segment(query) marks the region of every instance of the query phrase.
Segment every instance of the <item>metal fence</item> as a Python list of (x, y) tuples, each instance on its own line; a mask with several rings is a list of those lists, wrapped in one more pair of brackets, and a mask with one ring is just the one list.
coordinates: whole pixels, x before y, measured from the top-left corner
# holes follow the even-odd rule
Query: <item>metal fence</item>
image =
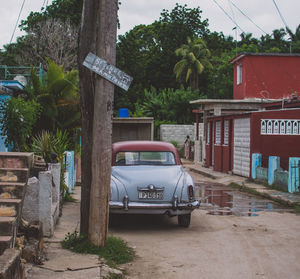
[(300, 161), (295, 161), (291, 164), (290, 169), (291, 167), (291, 185), (293, 189), (295, 189), (296, 192), (300, 191)]

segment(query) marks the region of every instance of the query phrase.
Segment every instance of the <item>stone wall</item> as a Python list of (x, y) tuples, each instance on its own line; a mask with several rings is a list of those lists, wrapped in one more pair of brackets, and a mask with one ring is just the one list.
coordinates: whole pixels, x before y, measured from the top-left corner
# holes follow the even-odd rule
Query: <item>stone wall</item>
[(29, 222), (41, 222), (43, 225), (43, 232), (44, 236), (52, 236), (53, 234), (56, 223), (59, 217), (60, 191), (60, 164), (49, 164), (49, 170), (45, 171), (39, 172), (38, 178), (34, 177), (29, 178), (28, 183), (27, 189), (24, 201), (23, 209), (23, 213), (22, 217)]
[[(179, 146), (183, 146), (187, 135), (189, 135), (191, 140), (195, 142), (196, 128), (196, 124), (192, 125), (183, 125), (177, 124), (179, 125), (173, 124), (162, 124), (164, 125), (160, 125), (160, 140), (168, 142), (175, 141), (177, 142)], [(199, 136), (203, 135), (203, 123), (199, 123)]]
[(6, 249), (3, 255), (0, 255), (0, 279), (25, 279), (25, 269), (23, 263), (22, 265), (21, 256), (21, 251), (16, 249)]
[(288, 191), (288, 187), (289, 173), (288, 171), (283, 171), (285, 170), (277, 169), (279, 170), (275, 170), (274, 175), (274, 185), (285, 191)]
[(194, 151), (194, 162), (197, 163), (201, 163), (203, 160), (203, 137), (199, 137), (201, 138), (199, 140), (195, 140)]
[(268, 180), (268, 168), (257, 167), (257, 174), (256, 176), (257, 180), (267, 182)]

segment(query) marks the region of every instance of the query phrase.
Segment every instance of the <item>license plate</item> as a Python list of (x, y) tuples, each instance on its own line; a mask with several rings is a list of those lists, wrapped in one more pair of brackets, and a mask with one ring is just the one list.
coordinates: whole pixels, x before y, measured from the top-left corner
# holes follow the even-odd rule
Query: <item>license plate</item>
[(163, 198), (163, 191), (156, 192), (150, 191), (139, 191), (138, 194), (138, 198), (141, 199), (157, 199), (162, 200)]

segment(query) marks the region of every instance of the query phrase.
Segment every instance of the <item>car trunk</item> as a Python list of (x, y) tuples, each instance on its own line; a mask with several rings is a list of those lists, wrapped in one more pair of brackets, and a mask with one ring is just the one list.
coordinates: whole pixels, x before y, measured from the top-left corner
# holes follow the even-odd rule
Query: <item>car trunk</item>
[[(125, 188), (130, 201), (155, 202), (164, 202), (166, 201), (171, 202), (173, 198), (178, 182), (182, 174), (183, 174), (182, 167), (178, 165), (174, 166), (121, 166), (112, 168), (112, 175), (117, 179), (123, 184)], [(163, 199), (155, 198), (145, 198), (141, 199), (138, 195), (138, 190), (145, 189), (147, 193), (147, 190), (152, 187), (149, 185), (153, 185), (155, 189), (156, 188), (164, 188)], [(150, 192), (152, 190), (148, 190)]]

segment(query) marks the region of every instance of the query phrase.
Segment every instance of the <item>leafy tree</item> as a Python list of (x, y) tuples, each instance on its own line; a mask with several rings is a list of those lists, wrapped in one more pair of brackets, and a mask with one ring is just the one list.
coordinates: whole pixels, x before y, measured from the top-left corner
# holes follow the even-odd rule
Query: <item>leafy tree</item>
[[(300, 52), (299, 25), (295, 31), (280, 29), (275, 29), (271, 34), (267, 34), (258, 39), (249, 34), (241, 34), (241, 40), (237, 42), (230, 36), (226, 36), (221, 32), (210, 32), (208, 19), (202, 19), (202, 12), (200, 8), (189, 8), (185, 5), (176, 4), (172, 10), (163, 10), (158, 20), (148, 25), (138, 25), (124, 35), (119, 37), (117, 45), (117, 67), (131, 75), (134, 79), (129, 91), (125, 93), (122, 89), (115, 87), (115, 93), (114, 106), (116, 110), (122, 107), (127, 107), (133, 112), (139, 112), (138, 107), (145, 101), (144, 89), (150, 90), (151, 86), (159, 90), (165, 88), (180, 88), (181, 84), (173, 73), (173, 69), (178, 60), (175, 51), (180, 46), (186, 43), (187, 36), (191, 38), (200, 38), (206, 42), (207, 47), (211, 53), (210, 61), (214, 68), (208, 70), (204, 70), (198, 78), (199, 92), (205, 92), (209, 98), (230, 98), (232, 94), (232, 66), (228, 61), (241, 51), (263, 52), (294, 53)], [(77, 66), (75, 61), (76, 39), (70, 40), (70, 36), (64, 37), (65, 33), (58, 30), (66, 30), (70, 27), (75, 29), (79, 26), (82, 9), (82, 0), (55, 0), (40, 13), (31, 13), (26, 20), (21, 22), (21, 28), (27, 31), (27, 35), (18, 38), (16, 43), (6, 45), (0, 53), (0, 64), (9, 65), (37, 65), (41, 62), (45, 64), (45, 57), (50, 58), (59, 65), (64, 64), (64, 69), (69, 70)], [(59, 46), (61, 41), (69, 41), (63, 48), (53, 46)]]
[(69, 20), (62, 21), (57, 19), (49, 18), (47, 19), (36, 23), (34, 27), (29, 27), (27, 30), (27, 36), (24, 36), (22, 40), (22, 48), (18, 49), (17, 61), (22, 65), (39, 65), (41, 62), (46, 68), (47, 64), (47, 59), (50, 59), (59, 65), (63, 65), (64, 69), (69, 70), (77, 68), (77, 60), (78, 28), (72, 25)]
[(151, 87), (150, 90), (145, 89), (144, 93), (145, 97), (144, 103), (139, 106), (140, 114), (142, 113), (146, 116), (152, 116), (157, 121), (169, 121), (174, 123), (185, 124), (191, 124), (193, 121), (191, 111), (192, 107), (189, 102), (196, 99), (204, 98), (205, 96), (197, 91), (193, 91), (189, 89), (185, 89), (183, 86), (176, 90), (172, 89), (163, 89), (157, 90), (153, 87)]
[(258, 43), (258, 39), (252, 37), (252, 33), (244, 33), (244, 32), (240, 34), (241, 40), (239, 43), (239, 45), (248, 45), (252, 44), (257, 45)]
[(198, 89), (198, 76), (203, 72), (205, 68), (212, 68), (210, 61), (209, 63), (210, 52), (207, 48), (205, 43), (202, 39), (198, 38), (193, 40), (188, 37), (187, 40), (187, 44), (183, 45), (175, 51), (176, 55), (181, 57), (181, 60), (176, 63), (174, 67), (174, 73), (176, 74), (176, 78), (181, 81), (189, 82), (192, 90)]
[(206, 43), (207, 47), (210, 51), (212, 56), (220, 56), (222, 53), (227, 52), (235, 48), (236, 44), (234, 41), (232, 36), (225, 36), (221, 31), (220, 33), (216, 32), (209, 32), (205, 34), (204, 34), (203, 38)]
[(121, 69), (134, 77), (133, 82), (129, 91), (125, 93), (119, 89), (115, 89), (115, 109), (125, 106), (134, 111), (135, 107), (135, 103), (142, 103), (144, 99), (143, 89), (148, 89), (152, 86), (156, 88), (179, 88), (180, 86), (173, 73), (173, 68), (178, 59), (175, 54), (175, 50), (180, 46), (186, 42), (187, 36), (193, 37), (205, 35), (208, 30), (208, 24), (207, 20), (202, 20), (200, 7), (191, 9), (177, 4), (171, 11), (163, 10), (160, 19), (149, 25), (140, 25), (135, 27), (124, 35), (119, 37), (117, 48), (117, 66)]
[(267, 34), (263, 36), (261, 36), (260, 40), (258, 43), (260, 53), (261, 52), (288, 52), (289, 47), (288, 43), (285, 39), (286, 34), (285, 30), (283, 28), (279, 29), (274, 29), (271, 35)]
[(290, 39), (290, 50), (295, 53), (296, 52), (300, 52), (300, 24), (299, 24), (296, 29), (294, 34), (289, 28), (286, 28), (288, 35), (289, 33)]
[(2, 116), (0, 121), (2, 126), (1, 135), (6, 137), (5, 144), (7, 146), (12, 144), (14, 151), (25, 151), (27, 146), (30, 142), (30, 137), (31, 139), (33, 129), (40, 114), (41, 106), (34, 100), (30, 100), (26, 101), (20, 97), (13, 98), (9, 99), (1, 105), (1, 116)]
[(82, 8), (83, 4), (83, 0), (54, 0), (50, 5), (46, 7), (44, 11), (40, 12), (31, 12), (26, 20), (22, 20), (20, 26), (22, 30), (29, 31), (35, 28), (38, 29), (39, 24), (43, 21), (45, 21), (48, 19), (58, 19), (64, 22), (68, 21), (75, 26), (79, 26), (81, 19)]

